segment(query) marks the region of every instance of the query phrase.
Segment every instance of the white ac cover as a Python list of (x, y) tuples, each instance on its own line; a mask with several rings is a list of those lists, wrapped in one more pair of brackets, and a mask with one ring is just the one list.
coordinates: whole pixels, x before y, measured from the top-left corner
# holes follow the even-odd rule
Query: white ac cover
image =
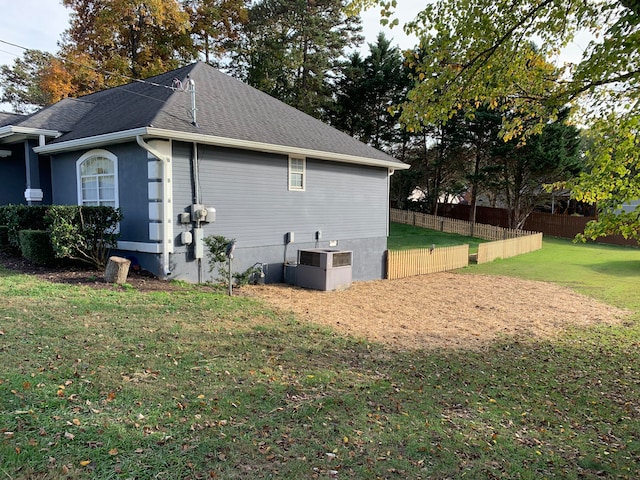
[(353, 251), (325, 249), (308, 249), (298, 251), (298, 263), (296, 275), (296, 285), (300, 287), (325, 291), (342, 290), (350, 287), (352, 280), (352, 265)]

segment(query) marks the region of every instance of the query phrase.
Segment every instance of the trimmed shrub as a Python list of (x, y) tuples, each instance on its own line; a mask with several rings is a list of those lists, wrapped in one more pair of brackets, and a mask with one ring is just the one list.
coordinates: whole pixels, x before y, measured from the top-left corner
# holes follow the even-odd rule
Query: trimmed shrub
[(56, 257), (77, 260), (93, 266), (98, 269), (104, 269), (107, 261), (109, 250), (117, 246), (117, 224), (123, 218), (120, 210), (104, 206), (75, 206), (56, 205), (48, 207), (47, 220), (51, 241)]
[(57, 262), (50, 240), (49, 232), (42, 230), (21, 230), (18, 235), (22, 254), (24, 258), (37, 265), (44, 265), (48, 266), (56, 264)]
[(4, 219), (4, 223), (8, 228), (8, 239), (9, 245), (18, 251), (20, 247), (19, 234), (20, 230), (48, 230), (48, 224), (45, 217), (47, 212), (48, 207), (39, 205), (35, 206), (23, 205), (6, 205), (2, 207), (2, 213), (0, 217)]

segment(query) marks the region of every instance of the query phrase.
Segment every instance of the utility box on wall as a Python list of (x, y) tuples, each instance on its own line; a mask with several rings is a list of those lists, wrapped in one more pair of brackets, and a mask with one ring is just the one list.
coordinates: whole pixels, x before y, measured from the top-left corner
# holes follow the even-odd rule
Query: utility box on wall
[(307, 249), (309, 250), (298, 250), (298, 265), (296, 269), (296, 285), (300, 287), (325, 291), (340, 290), (350, 287), (352, 280), (352, 261), (354, 252), (328, 249)]

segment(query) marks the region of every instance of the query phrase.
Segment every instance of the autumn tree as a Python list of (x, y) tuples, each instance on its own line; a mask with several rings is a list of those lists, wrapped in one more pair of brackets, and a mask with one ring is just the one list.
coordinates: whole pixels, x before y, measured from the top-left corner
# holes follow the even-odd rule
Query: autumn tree
[(189, 16), (178, 0), (63, 0), (63, 4), (71, 10), (70, 26), (63, 36), (62, 51), (64, 58), (85, 54), (90, 58), (94, 67), (106, 73), (104, 78), (106, 86), (123, 83), (127, 80), (122, 77), (144, 78), (169, 70), (195, 58), (195, 52), (189, 33)]
[(318, 117), (322, 116), (326, 105), (331, 99), (330, 72), (349, 47), (355, 46), (361, 41), (359, 16), (346, 16), (343, 10), (343, 0), (261, 0), (253, 4), (249, 11), (249, 18), (239, 46), (232, 55), (231, 67), (234, 74), (253, 86), (305, 112)]

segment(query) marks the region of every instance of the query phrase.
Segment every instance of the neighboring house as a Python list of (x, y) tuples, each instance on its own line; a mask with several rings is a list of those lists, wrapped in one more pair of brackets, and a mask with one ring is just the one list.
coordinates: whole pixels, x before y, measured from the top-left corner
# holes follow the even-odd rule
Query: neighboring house
[(202, 236), (220, 235), (237, 240), (232, 270), (240, 273), (258, 262), (266, 265), (267, 282), (282, 282), (285, 262), (296, 261), (298, 249), (321, 247), (353, 251), (353, 280), (383, 279), (388, 229), (389, 178), (395, 169), (405, 169), (409, 166), (201, 62), (139, 82), (135, 82), (75, 99), (65, 99), (30, 116), (0, 114), (0, 203), (111, 205), (123, 210), (117, 254), (135, 258), (141, 267), (162, 278), (204, 282), (212, 278)]

